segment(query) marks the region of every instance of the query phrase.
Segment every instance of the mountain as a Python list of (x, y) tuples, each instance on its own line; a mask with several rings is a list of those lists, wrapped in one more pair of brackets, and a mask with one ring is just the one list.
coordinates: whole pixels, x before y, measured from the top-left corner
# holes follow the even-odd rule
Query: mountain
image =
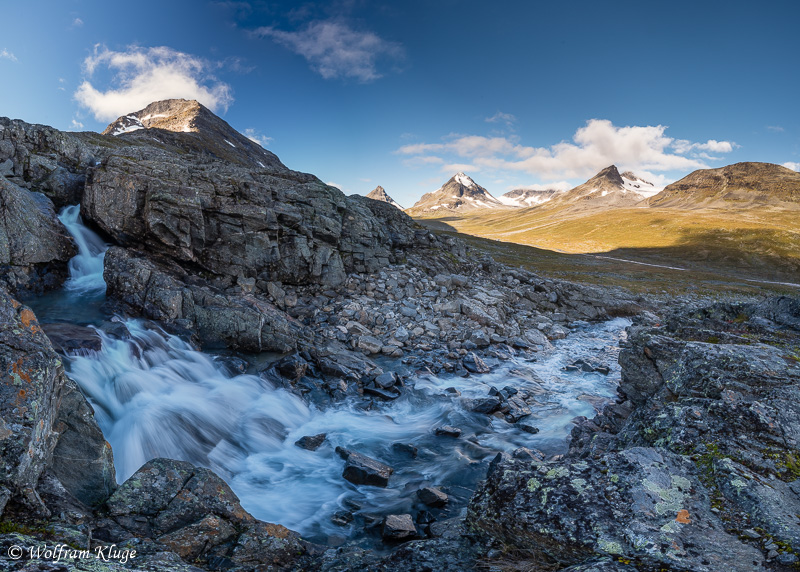
[(590, 210), (630, 207), (641, 203), (655, 186), (641, 179), (629, 171), (621, 175), (615, 165), (611, 165), (584, 183), (558, 195), (546, 203), (545, 208), (567, 208), (571, 210)]
[(650, 207), (696, 208), (748, 208), (762, 206), (771, 206), (797, 208), (800, 204), (800, 173), (775, 164), (754, 162), (742, 162), (720, 168), (699, 170), (666, 187), (659, 193), (648, 200)]
[(499, 201), (507, 206), (524, 207), (529, 207), (538, 205), (547, 202), (561, 191), (553, 189), (539, 190), (527, 189), (515, 189), (498, 197)]
[(258, 169), (286, 168), (275, 155), (240, 133), (196, 100), (171, 99), (152, 103), (142, 110), (122, 116), (113, 122), (103, 131), (104, 135), (124, 136), (126, 138), (141, 139), (151, 137), (159, 131), (188, 134), (183, 137), (182, 144), (189, 147), (191, 151), (203, 153), (208, 156), (233, 163)]
[(463, 211), (490, 208), (504, 207), (503, 203), (493, 196), (484, 188), (479, 185), (463, 172), (459, 172), (450, 179), (440, 188), (433, 192), (424, 194), (419, 201), (406, 211), (410, 214), (417, 215), (425, 213), (435, 213), (445, 211)]
[(403, 207), (395, 201), (387, 194), (382, 186), (378, 186), (372, 191), (366, 195), (366, 197), (374, 200), (387, 203), (399, 209), (403, 210)]

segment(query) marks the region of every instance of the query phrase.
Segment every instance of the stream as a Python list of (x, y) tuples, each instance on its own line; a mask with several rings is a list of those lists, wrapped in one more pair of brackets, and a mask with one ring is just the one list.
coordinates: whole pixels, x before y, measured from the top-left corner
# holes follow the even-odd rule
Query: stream
[[(427, 509), (438, 519), (458, 515), (497, 452), (512, 452), (520, 447), (536, 448), (547, 454), (565, 453), (574, 416), (591, 416), (614, 396), (621, 372), (616, 358), (629, 321), (621, 318), (598, 324), (575, 323), (566, 339), (554, 342), (554, 349), (532, 361), (486, 359), (493, 372), (469, 377), (423, 375), (409, 380), (401, 398), (390, 402), (376, 402), (370, 407), (348, 401), (321, 409), (258, 375), (232, 375), (214, 355), (197, 351), (183, 339), (148, 327), (144, 321), (104, 313), (103, 256), (106, 248), (101, 239), (81, 223), (77, 205), (65, 208), (59, 217), (78, 244), (79, 254), (69, 262), (70, 278), (62, 290), (28, 301), (42, 322), (68, 322), (97, 327), (103, 349), (65, 356), (66, 373), (78, 384), (94, 408), (97, 421), (113, 449), (118, 482), (124, 481), (149, 459), (163, 457), (183, 460), (215, 470), (233, 488), (245, 509), (261, 520), (282, 524), (313, 541), (335, 545), (347, 541), (374, 546), (377, 534), (365, 532), (365, 523), (378, 522), (386, 514), (416, 514), (424, 508), (414, 494), (424, 486), (438, 486), (451, 498), (445, 509)], [(511, 387), (535, 396), (529, 403), (533, 414), (516, 424), (469, 410), (471, 399), (486, 397), (491, 388)], [(387, 488), (353, 485), (342, 477), (343, 462), (333, 450), (340, 445), (384, 462), (395, 469)], [(580, 358), (608, 365), (610, 374), (564, 371), (567, 365)], [(325, 443), (314, 452), (294, 445), (298, 438), (325, 433)], [(122, 322), (130, 334), (123, 339), (103, 330), (110, 321)], [(463, 430), (459, 438), (434, 435), (434, 428), (449, 424)], [(356, 517), (344, 527), (333, 522), (330, 517), (345, 510)], [(401, 368), (402, 363), (381, 361), (383, 369)], [(412, 445), (418, 452), (415, 458), (397, 444)], [(521, 429), (526, 424), (540, 429), (536, 435)]]

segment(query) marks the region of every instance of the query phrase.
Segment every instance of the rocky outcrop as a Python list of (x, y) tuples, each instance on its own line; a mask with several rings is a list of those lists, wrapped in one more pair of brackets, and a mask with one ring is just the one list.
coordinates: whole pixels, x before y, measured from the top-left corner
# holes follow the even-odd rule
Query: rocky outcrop
[(756, 305), (719, 304), (702, 309), (677, 311), (660, 325), (652, 318), (630, 328), (628, 346), (621, 352), (622, 378), (620, 398), (592, 420), (578, 419), (568, 456), (562, 460), (506, 461), (497, 465), (472, 500), (468, 522), (472, 530), (559, 565), (580, 565), (601, 555), (636, 564), (639, 569), (668, 569), (702, 571), (759, 569), (766, 563), (779, 567), (797, 562), (800, 530), (796, 515), (800, 509), (798, 442), (800, 435), (800, 332), (795, 323), (800, 314), (799, 301), (783, 298)]
[(401, 213), (377, 208), (363, 197), (345, 197), (338, 189), (325, 185), (314, 176), (289, 170), (275, 158), (256, 167), (216, 155), (213, 148), (198, 147), (198, 134), (227, 146), (236, 144), (242, 136), (226, 125), (208, 133), (199, 125), (197, 133), (176, 133), (155, 129), (139, 130), (119, 137), (130, 144), (119, 150), (112, 150), (91, 173), (85, 189), (82, 213), (122, 246), (144, 249), (151, 256), (165, 256), (188, 268), (226, 278), (254, 280), (256, 290), (265, 290), (267, 282), (278, 281), (293, 284), (318, 283), (330, 286), (340, 285), (348, 271), (371, 272), (403, 256), (402, 251), (417, 244), (417, 227)]
[(149, 318), (157, 320), (196, 335), (207, 346), (224, 346), (256, 352), (266, 351), (289, 352), (305, 340), (307, 344), (313, 337), (301, 324), (273, 306), (270, 302), (252, 291), (252, 285), (243, 280), (239, 287), (221, 288), (189, 274), (179, 266), (170, 262), (159, 263), (141, 253), (113, 246), (106, 254), (104, 274), (109, 294)]
[(58, 220), (52, 203), (46, 196), (28, 191), (7, 179), (0, 176), (0, 282), (13, 293), (39, 292), (59, 286), (67, 277), (67, 263), (76, 252), (66, 230)]
[(82, 193), (87, 171), (104, 151), (102, 138), (94, 133), (78, 134), (62, 132), (48, 126), (28, 124), (22, 121), (0, 117), (0, 176), (4, 176), (14, 183), (27, 189), (41, 192), (50, 198), (57, 208), (78, 203)]
[(101, 540), (122, 544), (136, 538), (150, 538), (149, 543), (139, 545), (143, 554), (172, 551), (187, 562), (202, 563), (214, 569), (243, 570), (263, 569), (282, 570), (301, 569), (316, 548), (300, 539), (298, 535), (281, 526), (258, 521), (242, 508), (237, 497), (223, 480), (209, 470), (195, 467), (188, 463), (163, 459), (155, 459), (148, 462), (118, 488), (106, 503), (107, 518), (98, 522), (96, 535), (102, 536)]
[[(56, 491), (70, 503), (77, 501), (79, 511), (102, 500), (113, 490), (115, 483), (110, 448), (103, 438), (93, 416), (91, 408), (77, 388), (65, 375), (62, 364), (32, 311), (0, 290), (0, 429), (0, 458), (2, 465), (0, 476), (0, 514), (4, 508), (40, 517), (48, 516), (54, 506), (43, 499), (43, 490)], [(48, 475), (54, 477), (57, 482), (46, 483)]]

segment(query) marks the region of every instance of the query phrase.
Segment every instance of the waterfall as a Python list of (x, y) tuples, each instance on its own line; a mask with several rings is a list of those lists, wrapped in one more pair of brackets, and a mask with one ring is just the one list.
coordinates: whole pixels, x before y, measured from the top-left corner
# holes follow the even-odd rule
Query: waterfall
[(72, 205), (64, 208), (59, 215), (59, 219), (74, 239), (78, 248), (78, 254), (69, 261), (69, 280), (64, 284), (65, 289), (80, 292), (104, 292), (106, 287), (103, 277), (103, 259), (108, 246), (99, 236), (84, 225), (80, 216), (80, 205)]

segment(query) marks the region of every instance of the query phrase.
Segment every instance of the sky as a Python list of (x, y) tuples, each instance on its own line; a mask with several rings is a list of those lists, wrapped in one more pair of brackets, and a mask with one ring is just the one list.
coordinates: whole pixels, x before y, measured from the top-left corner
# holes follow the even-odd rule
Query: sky
[(441, 0), (291, 2), (176, 0), (117, 2), (86, 0), (0, 0), (4, 24), (0, 37), (0, 115), (68, 130), (99, 131), (120, 115), (142, 109), (151, 101), (176, 97), (199, 100), (234, 127), (276, 154), (291, 169), (309, 172), (349, 193), (365, 194), (380, 185), (405, 208), (461, 170), (496, 196), (515, 188), (571, 188), (613, 163), (662, 187), (699, 168), (714, 168), (741, 161), (765, 161), (800, 170), (800, 32), (800, 3), (795, 0), (658, 2), (627, 1)]

